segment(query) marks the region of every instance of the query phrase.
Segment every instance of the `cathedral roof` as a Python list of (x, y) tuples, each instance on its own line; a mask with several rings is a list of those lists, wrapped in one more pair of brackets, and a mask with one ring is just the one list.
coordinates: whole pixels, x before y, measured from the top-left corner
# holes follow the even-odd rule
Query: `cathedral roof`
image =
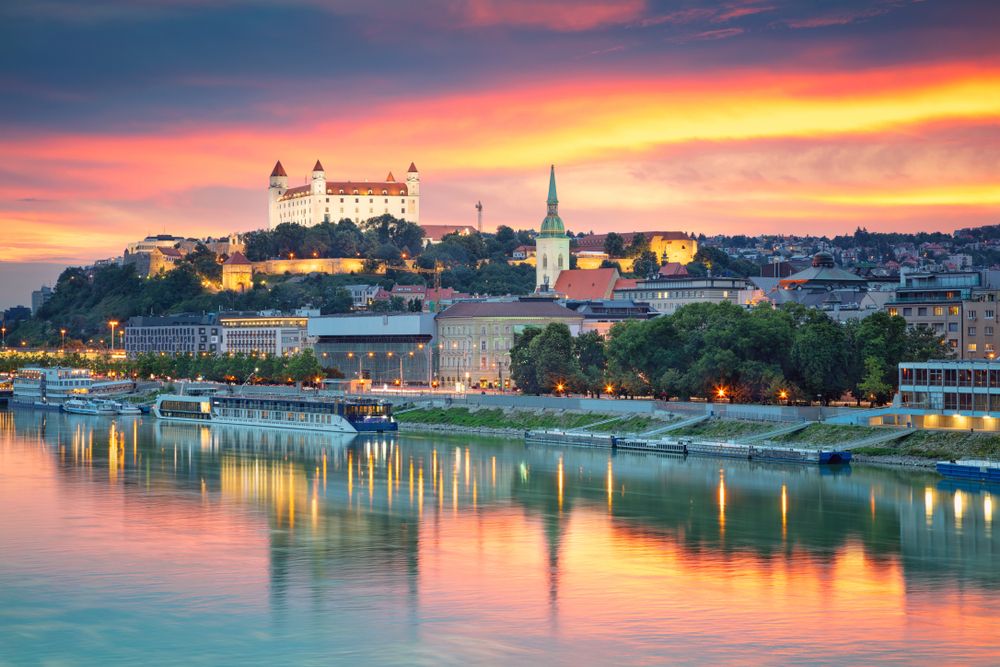
[(313, 168), (313, 172), (320, 171), (325, 171), (319, 159), (318, 161), (318, 158)]
[(272, 177), (280, 176), (287, 177), (287, 174), (284, 169), (280, 161), (281, 160), (277, 161), (271, 174)]

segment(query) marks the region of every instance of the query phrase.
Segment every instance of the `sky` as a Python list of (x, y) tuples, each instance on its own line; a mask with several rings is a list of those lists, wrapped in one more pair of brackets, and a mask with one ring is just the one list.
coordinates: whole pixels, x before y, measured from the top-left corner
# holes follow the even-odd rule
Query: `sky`
[(1000, 2), (958, 0), (733, 0), (729, 2), (633, 0), (369, 0), (27, 0), (0, 4), (0, 224), (6, 232), (0, 251), (0, 305), (11, 291), (15, 263), (80, 263), (114, 255), (145, 234), (219, 235), (265, 227), (267, 175), (280, 158), (293, 184), (301, 184), (318, 158), (331, 180), (382, 180), (390, 170), (400, 178), (412, 160), (421, 173), (421, 223), (475, 224), (475, 201), (483, 201), (485, 226), (537, 227), (544, 215), (548, 165), (556, 165), (562, 216), (571, 232), (656, 229), (704, 233), (844, 233), (861, 226), (880, 231), (944, 230), (1000, 222)]

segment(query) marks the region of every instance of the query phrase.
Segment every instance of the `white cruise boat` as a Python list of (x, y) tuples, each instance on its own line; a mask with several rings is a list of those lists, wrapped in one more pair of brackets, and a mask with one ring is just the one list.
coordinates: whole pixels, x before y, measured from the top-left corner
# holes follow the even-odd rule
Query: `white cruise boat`
[(13, 383), (12, 405), (29, 405), (40, 408), (59, 409), (62, 404), (73, 398), (87, 399), (97, 395), (108, 395), (124, 393), (132, 389), (133, 384), (130, 380), (94, 379), (88, 369), (61, 367), (23, 367), (16, 372)]
[(343, 433), (380, 433), (397, 431), (397, 424), (392, 417), (389, 403), (373, 399), (334, 399), (279, 395), (236, 394), (204, 396), (160, 395), (151, 411), (159, 419), (205, 424), (215, 423), (297, 430)]
[(117, 410), (113, 404), (105, 401), (74, 398), (65, 401), (62, 405), (62, 410), (70, 414), (87, 415), (112, 415), (117, 414)]

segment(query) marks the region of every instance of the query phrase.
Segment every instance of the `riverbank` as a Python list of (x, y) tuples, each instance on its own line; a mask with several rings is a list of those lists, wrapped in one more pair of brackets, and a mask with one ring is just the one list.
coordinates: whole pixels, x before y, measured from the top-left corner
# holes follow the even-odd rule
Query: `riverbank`
[[(628, 416), (565, 410), (528, 410), (450, 408), (421, 408), (401, 411), (397, 416), (401, 431), (483, 435), (509, 438), (522, 437), (525, 431), (535, 429), (574, 430), (618, 436), (637, 435), (679, 423), (681, 417), (667, 413)], [(1000, 458), (1000, 433), (918, 430), (899, 440), (855, 447), (850, 445), (893, 433), (891, 428), (814, 423), (799, 431), (768, 438), (768, 442), (803, 448), (821, 448), (850, 447), (855, 461), (914, 467), (933, 467), (936, 461), (966, 458)], [(718, 418), (712, 419), (670, 430), (669, 437), (693, 437), (726, 441), (761, 435), (782, 426), (776, 423)]]

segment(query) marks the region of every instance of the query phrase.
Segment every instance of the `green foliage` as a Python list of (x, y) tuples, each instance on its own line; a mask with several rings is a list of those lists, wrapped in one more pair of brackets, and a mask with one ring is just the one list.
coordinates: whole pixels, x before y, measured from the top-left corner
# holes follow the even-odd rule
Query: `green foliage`
[(893, 387), (885, 378), (887, 371), (884, 361), (876, 356), (867, 356), (864, 361), (864, 376), (857, 386), (861, 396), (868, 396), (876, 404), (882, 404), (891, 398)]
[(605, 238), (603, 249), (609, 258), (621, 258), (625, 257), (625, 246), (623, 237), (619, 234), (615, 232), (609, 232)]
[(657, 272), (661, 264), (655, 253), (651, 251), (647, 250), (639, 255), (634, 261), (632, 271), (632, 275), (639, 278), (648, 278)]

